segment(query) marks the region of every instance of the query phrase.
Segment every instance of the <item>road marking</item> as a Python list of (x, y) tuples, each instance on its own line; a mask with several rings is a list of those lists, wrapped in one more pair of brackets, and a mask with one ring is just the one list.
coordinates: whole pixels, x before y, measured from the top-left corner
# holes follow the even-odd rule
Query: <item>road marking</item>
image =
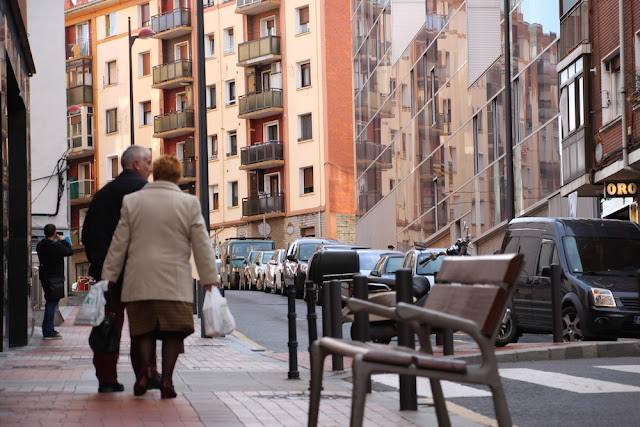
[(531, 383), (581, 394), (599, 393), (638, 392), (640, 392), (640, 387), (593, 379), (574, 376), (553, 372), (548, 372), (524, 368), (514, 368), (512, 369), (499, 369), (500, 377)]
[[(441, 381), (441, 384), (445, 398), (470, 397), (482, 397), (491, 396), (491, 393), (487, 390), (479, 389), (463, 385), (453, 382), (445, 381)], [(377, 374), (372, 376), (372, 380), (392, 387), (399, 388), (399, 376), (396, 374)], [(428, 378), (417, 378), (417, 393), (419, 396), (432, 398), (431, 389)]]
[(594, 366), (597, 368), (607, 369), (619, 371), (623, 372), (636, 373), (640, 373), (640, 365), (617, 365), (615, 366)]
[(266, 349), (240, 332), (236, 330), (232, 333), (232, 335), (241, 340), (255, 347), (252, 351), (265, 351)]

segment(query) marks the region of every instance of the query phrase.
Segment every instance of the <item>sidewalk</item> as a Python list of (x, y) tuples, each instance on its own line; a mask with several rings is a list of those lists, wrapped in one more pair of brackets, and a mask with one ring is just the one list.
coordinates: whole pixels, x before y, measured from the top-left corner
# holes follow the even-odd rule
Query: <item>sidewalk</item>
[[(135, 380), (130, 366), (128, 329), (125, 323), (118, 367), (119, 381), (125, 385), (124, 393), (98, 394), (91, 352), (87, 343), (90, 327), (72, 325), (77, 307), (59, 328), (63, 340), (43, 340), (40, 328), (36, 328), (29, 346), (0, 353), (0, 426), (65, 425), (208, 426), (306, 426), (308, 406), (309, 366), (308, 352), (298, 352), (300, 380), (288, 380), (288, 355), (262, 351), (240, 334), (218, 339), (200, 338), (199, 322), (196, 318), (196, 332), (185, 341), (185, 354), (180, 355), (174, 375), (174, 384), (179, 394), (176, 399), (161, 400), (158, 391), (154, 390), (141, 397), (134, 397), (132, 391)], [(497, 351), (500, 360), (515, 361), (569, 358), (640, 355), (640, 343), (636, 340), (613, 343), (512, 345)], [(419, 411), (398, 411), (398, 391), (376, 386), (367, 400), (364, 424), (368, 426), (388, 426), (437, 425), (435, 414), (428, 398), (419, 398)], [(348, 359), (345, 359), (345, 372), (325, 372), (323, 397), (321, 402), (320, 425), (333, 426), (347, 426), (350, 412), (350, 375)], [(451, 422), (456, 426), (493, 425), (492, 420), (451, 404)], [(456, 356), (469, 360), (478, 356), (474, 345), (456, 343)]]

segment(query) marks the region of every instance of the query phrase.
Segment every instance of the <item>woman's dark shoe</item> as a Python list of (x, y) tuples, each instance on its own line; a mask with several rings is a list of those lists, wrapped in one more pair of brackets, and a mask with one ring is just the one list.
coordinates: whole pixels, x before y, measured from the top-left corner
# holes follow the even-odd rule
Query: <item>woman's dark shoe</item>
[(163, 379), (163, 380), (160, 385), (161, 398), (164, 399), (177, 397), (177, 394), (171, 381), (167, 381)]
[(144, 395), (147, 391), (150, 379), (153, 377), (153, 370), (151, 366), (143, 368), (139, 374), (139, 377), (134, 385), (134, 396), (140, 396)]
[(148, 384), (148, 390), (156, 389), (160, 389), (161, 381), (162, 381), (162, 377), (160, 374), (156, 373), (155, 374), (149, 381)]
[(101, 393), (107, 393), (120, 392), (124, 391), (124, 386), (116, 381), (117, 382), (111, 383), (100, 383), (99, 385), (98, 392)]

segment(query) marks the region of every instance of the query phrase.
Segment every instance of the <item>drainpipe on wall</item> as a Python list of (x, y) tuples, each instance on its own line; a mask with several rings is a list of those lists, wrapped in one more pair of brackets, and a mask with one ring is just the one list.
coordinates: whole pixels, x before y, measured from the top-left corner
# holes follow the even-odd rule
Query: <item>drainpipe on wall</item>
[(628, 136), (626, 108), (627, 104), (625, 81), (625, 63), (624, 59), (625, 45), (625, 41), (624, 37), (625, 31), (623, 6), (624, 0), (619, 0), (619, 32), (620, 54), (620, 73), (622, 81), (622, 86), (620, 90), (622, 103), (621, 116), (622, 149), (623, 163), (623, 170), (637, 175), (640, 171), (637, 169), (629, 166), (629, 157)]

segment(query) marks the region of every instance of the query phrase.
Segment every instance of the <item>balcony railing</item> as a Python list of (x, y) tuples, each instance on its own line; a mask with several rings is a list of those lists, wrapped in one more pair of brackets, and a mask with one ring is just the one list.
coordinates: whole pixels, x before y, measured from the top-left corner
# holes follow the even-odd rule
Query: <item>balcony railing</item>
[(560, 37), (558, 49), (559, 58), (562, 59), (579, 45), (583, 43), (590, 43), (589, 24), (589, 0), (581, 0), (583, 1), (561, 19), (560, 28)]
[(279, 141), (271, 141), (262, 144), (244, 147), (241, 148), (241, 169), (262, 169), (284, 165), (284, 152), (282, 143)]
[(282, 89), (271, 89), (265, 91), (249, 93), (249, 94), (238, 97), (239, 111), (239, 118), (257, 118), (266, 117), (271, 115), (280, 114), (283, 110), (283, 104)]
[(278, 8), (279, 8), (280, 4), (280, 0), (236, 0), (237, 7), (235, 12), (241, 14), (254, 15)]
[(67, 59), (77, 58), (85, 56), (90, 56), (90, 45), (89, 40), (85, 39), (78, 39), (73, 43), (67, 44), (66, 55)]
[(266, 194), (244, 198), (242, 201), (242, 208), (243, 216), (246, 217), (265, 214), (284, 212), (285, 202), (284, 197), (284, 193), (280, 192), (278, 193)]
[(69, 177), (70, 185), (69, 196), (71, 200), (81, 199), (91, 197), (94, 192), (94, 180), (89, 179), (79, 180), (77, 178)]
[(187, 110), (180, 110), (176, 112), (160, 115), (154, 117), (154, 137), (159, 138), (163, 138), (183, 135), (195, 131), (194, 124), (194, 112), (191, 108)]
[[(171, 30), (177, 29), (183, 27), (187, 27), (180, 34), (190, 31), (191, 27), (191, 10), (187, 8), (178, 8), (152, 17), (151, 24), (152, 30), (157, 34), (153, 37), (160, 38), (166, 38), (162, 33)], [(173, 37), (180, 35), (176, 33), (170, 36)]]
[(356, 162), (364, 162), (368, 164), (375, 160), (380, 163), (384, 167), (389, 167), (392, 162), (392, 149), (387, 149), (387, 146), (370, 142), (360, 142), (356, 144)]
[(196, 176), (196, 170), (197, 164), (195, 159), (186, 159), (182, 160), (182, 178), (195, 178)]
[(93, 104), (93, 85), (81, 85), (67, 89), (67, 106), (75, 105), (80, 104)]
[(239, 44), (238, 47), (238, 66), (253, 66), (259, 64), (264, 65), (281, 60), (280, 43), (280, 37), (271, 35), (262, 38)]
[(153, 85), (155, 88), (168, 89), (188, 84), (193, 81), (192, 66), (191, 60), (182, 59), (169, 63), (160, 65), (153, 67)]

